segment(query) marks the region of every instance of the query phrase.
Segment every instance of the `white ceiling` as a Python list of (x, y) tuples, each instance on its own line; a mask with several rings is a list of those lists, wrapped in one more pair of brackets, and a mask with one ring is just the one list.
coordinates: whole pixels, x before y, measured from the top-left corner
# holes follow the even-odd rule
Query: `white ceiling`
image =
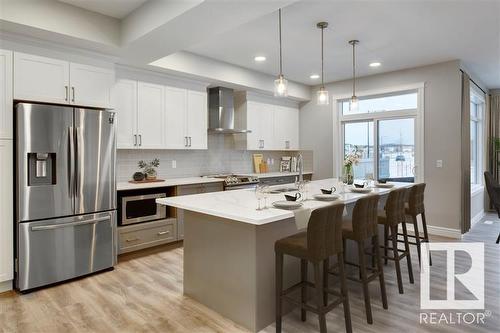
[[(325, 82), (351, 78), (351, 49), (347, 42), (351, 39), (359, 39), (358, 56), (358, 72), (360, 76), (403, 69), (455, 59), (462, 60), (467, 69), (474, 74), (490, 88), (500, 87), (500, 1), (467, 0), (455, 1), (422, 1), (416, 0), (386, 1), (338, 1), (302, 0), (283, 9), (283, 33), (284, 73), (289, 79), (307, 84), (317, 84), (318, 80), (311, 80), (308, 75), (320, 72), (320, 31), (315, 27), (318, 21), (329, 21), (330, 27), (325, 32)], [(189, 47), (186, 51), (265, 73), (276, 75), (278, 68), (278, 57), (277, 12), (238, 27), (229, 32), (209, 38), (199, 44)], [(255, 55), (265, 55), (268, 60), (263, 63), (256, 63), (253, 59)], [(380, 61), (383, 65), (376, 69), (367, 66), (371, 61)]]
[(147, 1), (148, 0), (57, 0), (62, 2), (78, 7), (91, 11), (116, 18), (121, 19), (125, 17)]

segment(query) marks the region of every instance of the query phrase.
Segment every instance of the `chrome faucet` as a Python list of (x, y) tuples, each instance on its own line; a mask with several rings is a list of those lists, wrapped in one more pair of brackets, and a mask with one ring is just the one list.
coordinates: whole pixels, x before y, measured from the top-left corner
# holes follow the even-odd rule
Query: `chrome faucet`
[(299, 153), (297, 156), (297, 168), (299, 173), (298, 180), (299, 182), (303, 182), (303, 158), (302, 154)]

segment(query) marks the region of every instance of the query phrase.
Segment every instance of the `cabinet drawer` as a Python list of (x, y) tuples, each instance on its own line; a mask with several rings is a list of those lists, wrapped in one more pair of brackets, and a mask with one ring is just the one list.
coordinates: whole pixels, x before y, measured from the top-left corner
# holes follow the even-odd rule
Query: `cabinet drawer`
[(142, 249), (154, 246), (171, 242), (177, 240), (177, 223), (176, 219), (169, 219), (145, 223), (119, 228), (119, 254)]

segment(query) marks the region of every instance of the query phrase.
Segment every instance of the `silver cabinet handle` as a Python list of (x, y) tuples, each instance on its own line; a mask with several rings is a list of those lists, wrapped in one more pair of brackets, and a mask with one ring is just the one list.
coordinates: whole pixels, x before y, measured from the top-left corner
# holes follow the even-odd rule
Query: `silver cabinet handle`
[(285, 145), (286, 149), (290, 149), (290, 141), (286, 140), (288, 141), (285, 141)]
[(132, 242), (140, 240), (138, 237), (134, 237), (134, 238), (127, 239), (124, 241), (128, 242)]
[(137, 146), (137, 136), (135, 133), (134, 138), (134, 146)]
[(75, 88), (73, 87), (71, 87), (72, 91), (72, 102), (75, 102)]
[(139, 134), (139, 146), (142, 146), (142, 134)]
[(189, 147), (191, 147), (191, 141), (192, 137), (188, 137), (189, 139)]
[(185, 143), (185, 147), (188, 147), (188, 137), (186, 136), (184, 137), (185, 141), (184, 139)]
[(69, 98), (68, 93), (69, 95), (68, 87), (66, 84), (65, 89), (65, 101), (68, 101), (68, 96)]
[(169, 231), (161, 231), (156, 234), (160, 236), (163, 235), (168, 234), (171, 232)]
[(83, 221), (79, 221), (68, 223), (64, 223), (56, 224), (41, 226), (32, 226), (31, 229), (33, 231), (37, 231), (50, 230), (68, 227), (91, 224), (95, 224), (99, 222), (106, 221), (112, 219), (109, 216), (105, 217)]

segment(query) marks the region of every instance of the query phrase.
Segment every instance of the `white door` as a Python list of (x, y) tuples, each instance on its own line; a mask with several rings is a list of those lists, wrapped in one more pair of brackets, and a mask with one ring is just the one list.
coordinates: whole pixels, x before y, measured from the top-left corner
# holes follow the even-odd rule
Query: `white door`
[(165, 89), (165, 144), (165, 148), (170, 149), (186, 149), (188, 145), (187, 130), (187, 90), (178, 88), (170, 87), (166, 86)]
[(70, 63), (71, 102), (73, 104), (83, 106), (87, 106), (107, 108), (111, 108), (111, 92), (114, 82), (114, 70), (103, 68), (80, 64), (74, 63)]
[(164, 86), (142, 82), (138, 82), (138, 112), (137, 121), (138, 125), (137, 129), (138, 139), (138, 148), (161, 149), (165, 148), (164, 135), (165, 125), (164, 108)]
[(262, 108), (259, 109), (259, 119), (260, 135), (263, 142), (263, 150), (271, 150), (276, 149), (276, 145), (274, 141), (274, 106), (269, 104), (262, 104)]
[(247, 150), (257, 150), (262, 149), (262, 141), (260, 125), (260, 116), (259, 118), (262, 103), (260, 103), (249, 101), (246, 106), (247, 108), (246, 113), (247, 111), (247, 129), (251, 131), (250, 133), (246, 134), (247, 138)]
[(14, 99), (30, 101), (34, 101), (65, 104), (68, 104), (70, 100), (69, 93), (69, 62), (50, 58), (14, 52)]
[(289, 114), (288, 121), (288, 125), (289, 131), (288, 133), (289, 149), (297, 150), (300, 149), (299, 146), (299, 109), (295, 108), (289, 108), (290, 116)]
[(275, 106), (274, 111), (274, 141), (275, 149), (283, 150), (284, 149), (289, 149), (289, 142), (287, 142), (289, 138), (288, 133), (290, 125), (289, 124), (290, 120), (289, 119), (290, 113), (287, 107), (281, 106)]
[(12, 140), (0, 140), (0, 283), (6, 281), (13, 279), (13, 195), (13, 151)]
[(13, 125), (12, 120), (13, 111), (12, 82), (12, 51), (9, 51), (0, 49), (0, 139), (12, 139), (13, 137), (12, 129)]
[(207, 149), (207, 131), (208, 127), (207, 100), (207, 94), (203, 92), (192, 91), (188, 91), (187, 106), (188, 111), (187, 114), (187, 132), (189, 141), (188, 145), (190, 149)]
[(137, 81), (121, 79), (116, 82), (116, 83), (113, 89), (113, 108), (116, 113), (115, 118), (117, 122), (117, 149), (127, 149), (136, 148), (138, 143), (137, 132)]

